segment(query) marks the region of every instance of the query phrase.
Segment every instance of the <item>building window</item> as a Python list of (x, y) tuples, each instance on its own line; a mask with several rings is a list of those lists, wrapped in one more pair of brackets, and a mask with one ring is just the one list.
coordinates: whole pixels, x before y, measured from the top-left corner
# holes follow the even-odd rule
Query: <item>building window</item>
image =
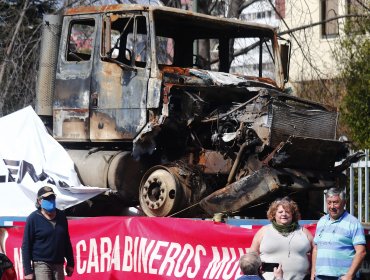
[(338, 35), (339, 33), (339, 27), (338, 20), (336, 20), (326, 21), (330, 19), (338, 16), (338, 0), (320, 0), (321, 2), (321, 20), (326, 22), (322, 24), (322, 36), (325, 37), (333, 37)]

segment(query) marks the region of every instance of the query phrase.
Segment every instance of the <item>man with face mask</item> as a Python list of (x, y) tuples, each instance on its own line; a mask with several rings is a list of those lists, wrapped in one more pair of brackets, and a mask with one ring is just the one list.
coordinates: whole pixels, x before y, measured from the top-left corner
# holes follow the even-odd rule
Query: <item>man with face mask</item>
[(23, 238), (22, 249), (22, 256), (25, 279), (50, 280), (48, 279), (64, 280), (64, 261), (67, 260), (66, 272), (67, 276), (72, 276), (74, 269), (74, 263), (73, 252), (68, 229), (68, 223), (66, 217), (63, 212), (57, 209), (55, 200), (56, 196), (53, 190), (50, 186), (45, 186), (40, 188), (37, 194), (36, 206), (37, 210), (30, 214), (27, 219)]

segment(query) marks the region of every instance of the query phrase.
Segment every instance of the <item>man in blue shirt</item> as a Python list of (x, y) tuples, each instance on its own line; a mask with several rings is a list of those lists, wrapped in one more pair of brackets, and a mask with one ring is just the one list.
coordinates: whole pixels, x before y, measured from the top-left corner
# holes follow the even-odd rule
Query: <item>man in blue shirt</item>
[(335, 279), (350, 280), (356, 278), (356, 274), (359, 269), (366, 254), (364, 231), (360, 222), (345, 210), (346, 199), (344, 190), (340, 190), (335, 188), (330, 188), (326, 194), (326, 203), (329, 214), (322, 217), (318, 222), (314, 239), (314, 246), (312, 256), (312, 264), (311, 279), (322, 280), (337, 280)]
[(74, 269), (74, 263), (73, 252), (68, 229), (68, 223), (65, 214), (56, 208), (55, 200), (56, 196), (52, 188), (48, 186), (44, 186), (38, 191), (36, 203), (37, 210), (30, 214), (27, 219), (23, 238), (22, 249), (22, 257), (25, 277), (23, 279), (52, 280), (50, 279), (60, 280), (64, 280), (64, 269), (63, 269), (65, 257), (67, 261), (66, 272), (67, 276), (72, 276)]

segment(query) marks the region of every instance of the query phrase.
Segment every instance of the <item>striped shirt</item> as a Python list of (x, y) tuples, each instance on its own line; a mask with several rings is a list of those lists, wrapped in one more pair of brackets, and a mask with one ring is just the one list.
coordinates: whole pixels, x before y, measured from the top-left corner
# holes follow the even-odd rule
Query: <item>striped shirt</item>
[(316, 275), (333, 276), (338, 277), (347, 273), (348, 270), (352, 263), (352, 260), (355, 254), (354, 246), (357, 245), (366, 244), (364, 232), (362, 225), (354, 216), (345, 211), (339, 219), (334, 221), (330, 220), (330, 216), (326, 215), (320, 219), (317, 225), (316, 233), (314, 238), (314, 242), (317, 246), (316, 271)]

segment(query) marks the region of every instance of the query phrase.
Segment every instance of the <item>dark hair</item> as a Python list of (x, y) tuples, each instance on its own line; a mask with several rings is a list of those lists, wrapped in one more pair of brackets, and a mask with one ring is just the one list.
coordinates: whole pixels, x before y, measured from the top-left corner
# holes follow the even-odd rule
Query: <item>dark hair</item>
[(35, 206), (39, 211), (41, 208), (41, 206), (39, 202), (39, 198), (36, 198)]
[(281, 206), (287, 211), (289, 211), (292, 215), (292, 222), (297, 222), (299, 221), (301, 217), (298, 206), (295, 202), (288, 197), (283, 197), (285, 198), (277, 199), (272, 202), (267, 212), (267, 218), (272, 222), (275, 218), (276, 213), (278, 207)]

